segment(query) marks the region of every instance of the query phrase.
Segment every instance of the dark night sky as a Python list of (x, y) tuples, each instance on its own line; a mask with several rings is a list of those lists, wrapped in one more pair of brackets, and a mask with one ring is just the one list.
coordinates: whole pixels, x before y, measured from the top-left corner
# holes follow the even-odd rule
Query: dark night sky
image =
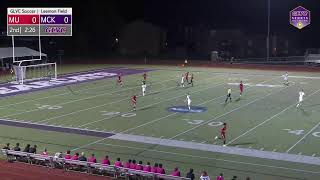
[[(179, 26), (185, 26), (204, 25), (214, 29), (239, 28), (247, 32), (260, 33), (266, 33), (267, 23), (267, 0), (144, 0), (105, 0), (101, 1), (93, 0), (72, 0), (68, 1), (64, 0), (17, 0), (13, 1), (5, 0), (0, 0), (1, 8), (0, 20), (3, 22), (0, 27), (6, 28), (6, 8), (9, 6), (16, 7), (69, 6), (73, 7), (73, 15), (74, 25), (77, 29), (76, 33), (83, 30), (92, 32), (94, 30), (86, 30), (88, 26), (93, 27), (102, 27), (107, 31), (114, 33), (125, 24), (137, 19), (144, 19), (144, 20), (160, 26), (170, 31), (174, 30)], [(305, 38), (310, 46), (320, 46), (319, 30), (320, 30), (320, 0), (271, 0), (271, 33), (276, 34), (281, 33), (290, 35), (294, 37)], [(311, 25), (301, 30), (295, 28), (288, 23), (288, 18), (289, 11), (299, 5), (303, 6), (311, 11), (312, 17)]]

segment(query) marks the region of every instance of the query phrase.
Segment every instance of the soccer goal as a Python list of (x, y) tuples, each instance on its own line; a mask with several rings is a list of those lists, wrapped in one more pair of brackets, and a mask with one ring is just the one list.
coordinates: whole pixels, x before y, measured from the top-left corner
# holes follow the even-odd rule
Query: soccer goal
[(42, 63), (44, 64), (26, 65), (23, 66), (19, 65), (14, 65), (13, 67), (16, 83), (20, 84), (24, 84), (26, 82), (36, 80), (47, 80), (56, 79), (57, 77), (57, 67), (56, 63)]

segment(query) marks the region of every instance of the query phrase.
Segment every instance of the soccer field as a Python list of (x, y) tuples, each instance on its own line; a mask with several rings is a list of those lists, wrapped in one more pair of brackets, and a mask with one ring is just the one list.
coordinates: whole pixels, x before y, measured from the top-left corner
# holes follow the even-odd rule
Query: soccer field
[[(82, 65), (60, 67), (60, 73), (74, 73), (69, 75), (76, 76), (75, 71), (83, 71), (87, 74), (98, 72), (108, 72), (111, 76), (88, 80), (78, 79), (69, 84), (42, 88), (26, 93), (13, 92), (13, 96), (3, 96), (0, 101), (0, 139), (2, 144), (9, 142), (13, 145), (19, 141), (23, 146), (29, 143), (38, 145), (38, 152), (46, 148), (53, 154), (59, 151), (64, 152), (68, 149), (79, 152), (94, 153), (100, 158), (105, 155), (109, 155), (113, 161), (119, 156), (123, 162), (128, 159), (163, 163), (168, 174), (176, 166), (180, 168), (185, 176), (189, 168), (193, 168), (198, 177), (201, 171), (206, 170), (212, 178), (223, 171), (227, 180), (236, 174), (241, 180), (250, 175), (251, 179), (268, 180), (301, 179), (318, 180), (320, 176), (320, 126), (320, 77), (318, 73), (289, 72), (289, 86), (283, 84), (283, 72), (236, 69), (152, 66), (97, 65), (90, 67)], [(178, 87), (181, 75), (188, 71), (194, 74), (194, 86)], [(227, 123), (227, 146), (223, 148), (221, 140), (214, 140), (214, 136), (219, 136), (223, 122)], [(146, 96), (142, 97), (141, 89), (142, 73), (148, 71)], [(296, 108), (298, 94), (301, 89), (306, 93), (302, 107)], [(187, 112), (185, 99), (188, 92), (191, 96), (193, 112)], [(123, 73), (124, 87), (116, 86), (116, 73)], [(133, 94), (137, 95), (137, 111), (132, 111), (130, 98)], [(232, 102), (225, 103), (227, 88), (232, 88)], [(244, 83), (244, 94), (239, 97), (239, 81)]]

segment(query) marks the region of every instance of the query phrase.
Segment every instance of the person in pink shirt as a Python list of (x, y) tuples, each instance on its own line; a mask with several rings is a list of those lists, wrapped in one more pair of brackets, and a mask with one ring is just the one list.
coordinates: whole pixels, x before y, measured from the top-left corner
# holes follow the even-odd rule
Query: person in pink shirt
[(165, 169), (163, 167), (161, 163), (160, 163), (158, 168), (157, 169), (157, 173), (161, 174), (165, 174)]
[(65, 154), (64, 159), (69, 160), (73, 157), (70, 155), (70, 150), (67, 150), (66, 155)]
[(119, 167), (123, 167), (122, 162), (121, 164), (120, 158), (117, 158), (117, 160), (114, 164), (114, 166)]
[(104, 165), (110, 165), (110, 159), (109, 161), (108, 156), (105, 156), (105, 158), (101, 160), (101, 164)]
[(92, 154), (91, 157), (89, 157), (87, 162), (92, 163), (97, 163), (97, 161), (94, 154)]
[(170, 174), (173, 176), (181, 177), (180, 176), (180, 172), (178, 168), (176, 167), (172, 173)]
[(136, 169), (136, 160), (132, 160), (132, 163), (130, 165), (130, 169)]
[(219, 176), (217, 176), (216, 180), (224, 180), (223, 174), (221, 172)]
[(48, 156), (48, 153), (46, 147), (42, 153), (43, 156)]
[(79, 153), (75, 153), (72, 157), (71, 160), (78, 160), (79, 156)]
[(151, 172), (151, 169), (150, 162), (147, 162), (147, 166), (146, 164), (143, 168), (143, 171), (147, 172)]
[(132, 162), (130, 158), (126, 163), (125, 161), (124, 168), (130, 168), (130, 165)]
[(153, 167), (151, 168), (151, 172), (156, 173), (157, 173), (158, 165), (158, 163), (155, 163)]
[(142, 172), (143, 168), (142, 161), (138, 161), (140, 162), (136, 165), (136, 170), (141, 170)]

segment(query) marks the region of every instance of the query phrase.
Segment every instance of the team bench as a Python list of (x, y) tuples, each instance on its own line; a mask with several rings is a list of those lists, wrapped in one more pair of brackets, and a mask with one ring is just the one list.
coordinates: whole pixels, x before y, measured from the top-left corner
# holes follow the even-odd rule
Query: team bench
[(8, 162), (23, 162), (36, 165), (40, 165), (52, 168), (62, 168), (67, 171), (78, 171), (90, 174), (97, 175), (101, 175), (108, 176), (116, 178), (129, 180), (130, 179), (145, 179), (156, 180), (160, 179), (169, 180), (190, 180), (189, 178), (179, 177), (164, 174), (152, 173), (120, 167), (116, 167), (112, 165), (105, 165), (98, 163), (90, 163), (85, 161), (71, 160), (67, 160), (63, 158), (57, 158), (53, 156), (46, 156), (39, 154), (28, 153), (26, 152), (2, 149), (2, 153), (6, 158)]

